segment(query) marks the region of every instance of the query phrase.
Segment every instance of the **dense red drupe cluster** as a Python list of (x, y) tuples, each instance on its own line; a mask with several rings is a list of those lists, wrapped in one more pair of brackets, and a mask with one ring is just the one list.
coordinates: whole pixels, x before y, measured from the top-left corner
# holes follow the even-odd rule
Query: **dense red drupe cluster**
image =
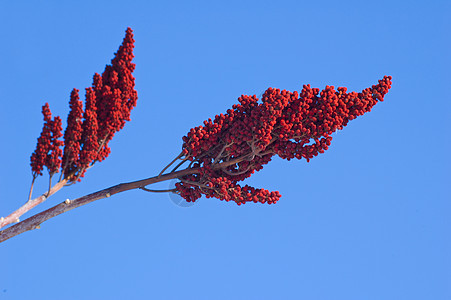
[(45, 165), (51, 176), (58, 171), (61, 165), (62, 150), (60, 148), (64, 143), (58, 138), (62, 137), (61, 130), (62, 132), (62, 124), (61, 119), (57, 116), (52, 119), (50, 108), (47, 102), (42, 108), (42, 112), (44, 119), (44, 124), (43, 129), (39, 138), (36, 150), (31, 154), (31, 165), (34, 179), (37, 175), (42, 175), (42, 171)]
[(62, 165), (63, 167), (63, 172), (65, 176), (67, 176), (79, 168), (77, 165), (80, 152), (80, 146), (82, 129), (83, 105), (82, 101), (79, 100), (79, 89), (73, 89), (70, 96), (70, 103), (69, 101), (70, 111), (67, 120), (67, 126), (64, 135), (64, 142), (65, 144)]
[(88, 166), (98, 158), (98, 154), (100, 150), (99, 142), (98, 129), (98, 124), (95, 93), (92, 88), (86, 88), (86, 97), (85, 103), (84, 120), (82, 126), (82, 133), (80, 141), (81, 143), (81, 149), (78, 161), (80, 166), (78, 177), (82, 177)]
[(101, 148), (98, 155), (97, 160), (102, 161), (109, 155), (110, 151), (108, 143), (113, 137), (115, 133), (123, 128), (126, 121), (130, 121), (130, 112), (136, 106), (137, 98), (137, 93), (134, 88), (135, 84), (132, 73), (136, 66), (132, 62), (133, 56), (134, 41), (132, 31), (129, 27), (123, 42), (112, 61), (112, 65), (107, 65), (102, 75), (96, 74), (94, 75), (93, 89), (95, 93), (97, 113), (99, 144)]
[(176, 185), (177, 192), (188, 201), (194, 201), (204, 195), (228, 201), (233, 200), (239, 205), (247, 202), (276, 203), (280, 197), (279, 193), (247, 186), (241, 187), (238, 183), (261, 169), (275, 155), (288, 160), (295, 158), (309, 160), (328, 149), (332, 139), (331, 134), (338, 129), (342, 129), (350, 121), (370, 110), (378, 101), (382, 101), (391, 86), (391, 76), (386, 76), (377, 84), (358, 93), (354, 92), (347, 93), (346, 87), (340, 87), (335, 90), (333, 86), (328, 86), (323, 90), (305, 85), (300, 93), (270, 88), (262, 95), (261, 104), (256, 96), (242, 96), (238, 98), (239, 104), (235, 105), (224, 114), (217, 115), (214, 120), (204, 121), (204, 126), (193, 127), (183, 139), (183, 153), (186, 159), (192, 161), (191, 166), (199, 168), (200, 172), (180, 178), (181, 182)]
[[(86, 89), (85, 110), (79, 98), (79, 92), (76, 88), (71, 92), (70, 101), (70, 110), (67, 120), (67, 125), (64, 135), (64, 142), (58, 139), (62, 136), (61, 118), (57, 117), (52, 121), (50, 111), (47, 103), (43, 108), (44, 119), (45, 123), (35, 151), (31, 157), (31, 164), (34, 177), (41, 175), (44, 165), (48, 168), (50, 174), (56, 173), (61, 166), (65, 178), (71, 181), (80, 180), (87, 168), (97, 161), (102, 161), (109, 155), (110, 149), (108, 145), (115, 133), (123, 128), (126, 121), (130, 121), (130, 112), (136, 106), (137, 94), (132, 73), (136, 65), (132, 63), (134, 43), (132, 30), (128, 28), (122, 44), (112, 60), (111, 65), (107, 65), (102, 75), (95, 74), (93, 80), (93, 86)], [(59, 148), (64, 145), (64, 151)]]

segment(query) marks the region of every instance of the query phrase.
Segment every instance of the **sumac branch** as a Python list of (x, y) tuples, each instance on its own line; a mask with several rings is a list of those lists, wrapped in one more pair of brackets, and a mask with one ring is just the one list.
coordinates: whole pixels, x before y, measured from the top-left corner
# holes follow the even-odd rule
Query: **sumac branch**
[[(192, 128), (183, 139), (182, 151), (156, 176), (137, 181), (121, 184), (72, 200), (68, 200), (22, 221), (18, 220), (22, 215), (38, 205), (65, 186), (79, 182), (89, 168), (107, 158), (110, 152), (109, 143), (117, 132), (123, 128), (137, 102), (133, 72), (136, 66), (132, 63), (134, 43), (132, 30), (128, 28), (122, 44), (112, 60), (101, 75), (96, 73), (91, 87), (86, 88), (84, 106), (80, 99), (79, 90), (73, 89), (70, 96), (67, 126), (63, 135), (61, 118), (52, 116), (48, 103), (42, 107), (44, 124), (35, 149), (31, 156), (32, 183), (28, 201), (21, 207), (9, 215), (0, 219), (0, 227), (11, 226), (0, 232), (0, 243), (27, 230), (37, 229), (42, 222), (82, 205), (132, 189), (140, 189), (147, 192), (161, 192), (146, 187), (151, 184), (171, 179), (178, 179), (174, 189), (161, 191), (177, 193), (188, 202), (194, 202), (202, 196), (233, 202), (240, 205), (250, 202), (274, 204), (282, 197), (279, 192), (238, 184), (269, 163), (274, 155), (287, 160), (304, 158), (308, 161), (328, 149), (332, 140), (332, 133), (343, 128), (353, 119), (370, 111), (375, 104), (383, 100), (391, 86), (391, 76), (384, 76), (377, 84), (358, 92), (348, 92), (345, 87), (326, 86), (323, 90), (305, 84), (300, 92), (268, 88), (259, 100), (256, 96), (241, 95), (236, 104), (224, 114), (220, 114), (203, 122), (202, 126)], [(49, 174), (49, 189), (42, 195), (32, 200), (33, 183), (43, 172), (45, 167)], [(61, 175), (53, 187), (52, 179), (57, 172)]]

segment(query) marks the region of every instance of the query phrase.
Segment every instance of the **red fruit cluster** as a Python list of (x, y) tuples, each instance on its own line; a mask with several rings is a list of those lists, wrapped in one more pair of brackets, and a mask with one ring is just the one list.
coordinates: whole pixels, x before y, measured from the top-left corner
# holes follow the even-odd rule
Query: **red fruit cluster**
[(62, 130), (62, 122), (59, 116), (52, 118), (52, 117), (48, 102), (42, 108), (42, 113), (44, 117), (44, 124), (43, 129), (39, 138), (36, 150), (31, 154), (31, 166), (34, 179), (37, 175), (42, 175), (42, 171), (45, 165), (51, 176), (58, 171), (61, 165), (62, 150), (59, 148), (64, 144), (60, 139), (62, 136), (61, 132)]
[(239, 205), (247, 202), (276, 203), (279, 199), (281, 194), (247, 186), (241, 187), (238, 183), (264, 167), (271, 159), (273, 155), (289, 160), (295, 158), (309, 160), (328, 149), (332, 139), (331, 134), (338, 129), (342, 129), (350, 121), (370, 110), (378, 101), (382, 101), (391, 86), (391, 76), (385, 76), (378, 84), (366, 89), (359, 93), (353, 92), (347, 93), (346, 87), (340, 87), (335, 90), (333, 86), (328, 86), (323, 90), (305, 85), (300, 93), (270, 88), (262, 95), (261, 104), (257, 97), (243, 95), (238, 98), (239, 104), (234, 105), (224, 114), (217, 115), (214, 120), (204, 121), (204, 126), (193, 127), (183, 139), (183, 153), (186, 159), (192, 161), (191, 166), (200, 168), (200, 173), (182, 177), (176, 187), (178, 193), (188, 201), (194, 201), (204, 195), (228, 201), (233, 200)]
[[(70, 101), (70, 110), (67, 120), (67, 125), (64, 135), (64, 142), (57, 139), (62, 136), (61, 120), (57, 117), (54, 121), (50, 121), (51, 114), (47, 104), (43, 110), (45, 123), (35, 151), (31, 157), (31, 165), (34, 176), (41, 175), (45, 165), (51, 174), (56, 173), (61, 166), (65, 178), (71, 181), (80, 180), (87, 168), (95, 162), (104, 160), (110, 154), (109, 142), (113, 138), (115, 133), (123, 128), (126, 121), (130, 121), (130, 112), (136, 106), (137, 98), (133, 73), (136, 64), (132, 64), (134, 43), (132, 30), (128, 28), (122, 44), (112, 60), (111, 65), (107, 65), (102, 75), (95, 73), (92, 87), (86, 88), (85, 110), (79, 98), (79, 92), (76, 88), (71, 92)], [(64, 151), (59, 148), (65, 144)]]
[(80, 152), (80, 145), (82, 129), (83, 105), (82, 101), (79, 100), (79, 89), (73, 89), (70, 96), (70, 103), (69, 101), (70, 111), (67, 120), (67, 126), (64, 135), (64, 142), (65, 144), (63, 157), (62, 161), (63, 171), (64, 175), (67, 176), (78, 169), (79, 166), (77, 165)]
[(135, 85), (134, 78), (132, 74), (135, 68), (135, 64), (131, 62), (134, 56), (133, 54), (134, 42), (132, 30), (128, 28), (123, 42), (112, 61), (112, 65), (107, 65), (102, 75), (96, 74), (94, 76), (93, 88), (96, 100), (95, 105), (97, 110), (98, 136), (98, 143), (101, 148), (96, 159), (101, 162), (109, 155), (110, 151), (108, 144), (114, 136), (115, 132), (121, 130), (124, 126), (126, 121), (130, 121), (130, 112), (136, 106), (137, 100), (137, 91), (134, 89)]
[(79, 171), (78, 177), (82, 177), (87, 167), (98, 159), (99, 151), (100, 151), (98, 129), (98, 123), (95, 93), (92, 88), (86, 88), (85, 112), (83, 116), (84, 120), (82, 126), (82, 133), (80, 141), (81, 147), (80, 155), (78, 160), (81, 167)]

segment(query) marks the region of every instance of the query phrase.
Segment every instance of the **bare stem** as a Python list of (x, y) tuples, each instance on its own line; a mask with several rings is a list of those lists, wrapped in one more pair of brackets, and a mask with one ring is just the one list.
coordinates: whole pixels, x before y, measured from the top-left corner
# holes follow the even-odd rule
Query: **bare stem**
[[(33, 175), (32, 183), (31, 183), (28, 199), (28, 201), (30, 201), (32, 196), (32, 192), (33, 190), (34, 184), (36, 177), (37, 176)], [(1, 229), (1, 225), (0, 227)]]
[(48, 199), (50, 191), (52, 187), (52, 181), (53, 173), (51, 174), (49, 174), (49, 180), (48, 191), (46, 196)]
[(145, 187), (140, 187), (139, 189), (149, 192), (161, 193), (168, 192), (175, 192), (176, 190), (176, 188), (172, 189), (159, 190), (149, 189)]
[(180, 179), (182, 182), (188, 184), (200, 187), (201, 188), (213, 189), (212, 187), (208, 187), (208, 186), (199, 182), (195, 182), (187, 180), (181, 179)]
[(171, 172), (174, 172), (175, 171), (189, 159), (187, 158), (186, 158), (182, 160), (177, 166), (173, 168)]
[(159, 174), (158, 177), (162, 177), (160, 176), (176, 161), (182, 156), (183, 156), (183, 152), (181, 152), (178, 156), (171, 161)]
[(61, 173), (59, 177), (58, 181), (61, 181), (63, 177), (64, 173), (66, 167), (64, 167), (61, 171)]

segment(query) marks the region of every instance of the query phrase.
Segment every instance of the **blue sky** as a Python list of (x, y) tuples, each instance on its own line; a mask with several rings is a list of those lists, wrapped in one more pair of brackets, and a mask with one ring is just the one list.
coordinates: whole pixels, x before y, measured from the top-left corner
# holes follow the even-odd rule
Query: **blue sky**
[[(254, 186), (280, 191), (282, 198), (276, 205), (238, 205), (202, 198), (196, 205), (186, 208), (175, 205), (168, 195), (131, 191), (87, 205), (44, 223), (41, 229), (18, 236), (0, 245), (0, 299), (347, 299), (451, 299), (450, 180), (450, 72), (451, 41), (449, 37), (451, 5), (448, 1), (287, 1), (242, 1), (130, 1), (3, 1), (0, 10), (2, 29), (0, 92), (3, 107), (0, 111), (1, 140), (0, 215), (6, 215), (25, 202), (31, 180), (29, 160), (42, 126), (41, 106), (49, 101), (53, 114), (66, 118), (70, 91), (90, 86), (93, 73), (102, 71), (120, 44), (128, 26), (135, 31), (136, 86), (139, 98), (131, 120), (111, 143), (112, 153), (108, 159), (89, 170), (83, 182), (63, 189), (34, 212), (115, 184), (154, 176), (180, 152), (183, 135), (203, 121), (230, 108), (241, 94), (259, 95), (268, 87), (300, 91), (303, 84), (344, 86), (357, 92), (374, 84), (385, 75), (393, 75), (393, 85), (385, 101), (335, 134), (330, 149), (310, 162), (275, 159), (247, 181)], [(41, 177), (34, 190), (44, 192), (47, 178)]]

